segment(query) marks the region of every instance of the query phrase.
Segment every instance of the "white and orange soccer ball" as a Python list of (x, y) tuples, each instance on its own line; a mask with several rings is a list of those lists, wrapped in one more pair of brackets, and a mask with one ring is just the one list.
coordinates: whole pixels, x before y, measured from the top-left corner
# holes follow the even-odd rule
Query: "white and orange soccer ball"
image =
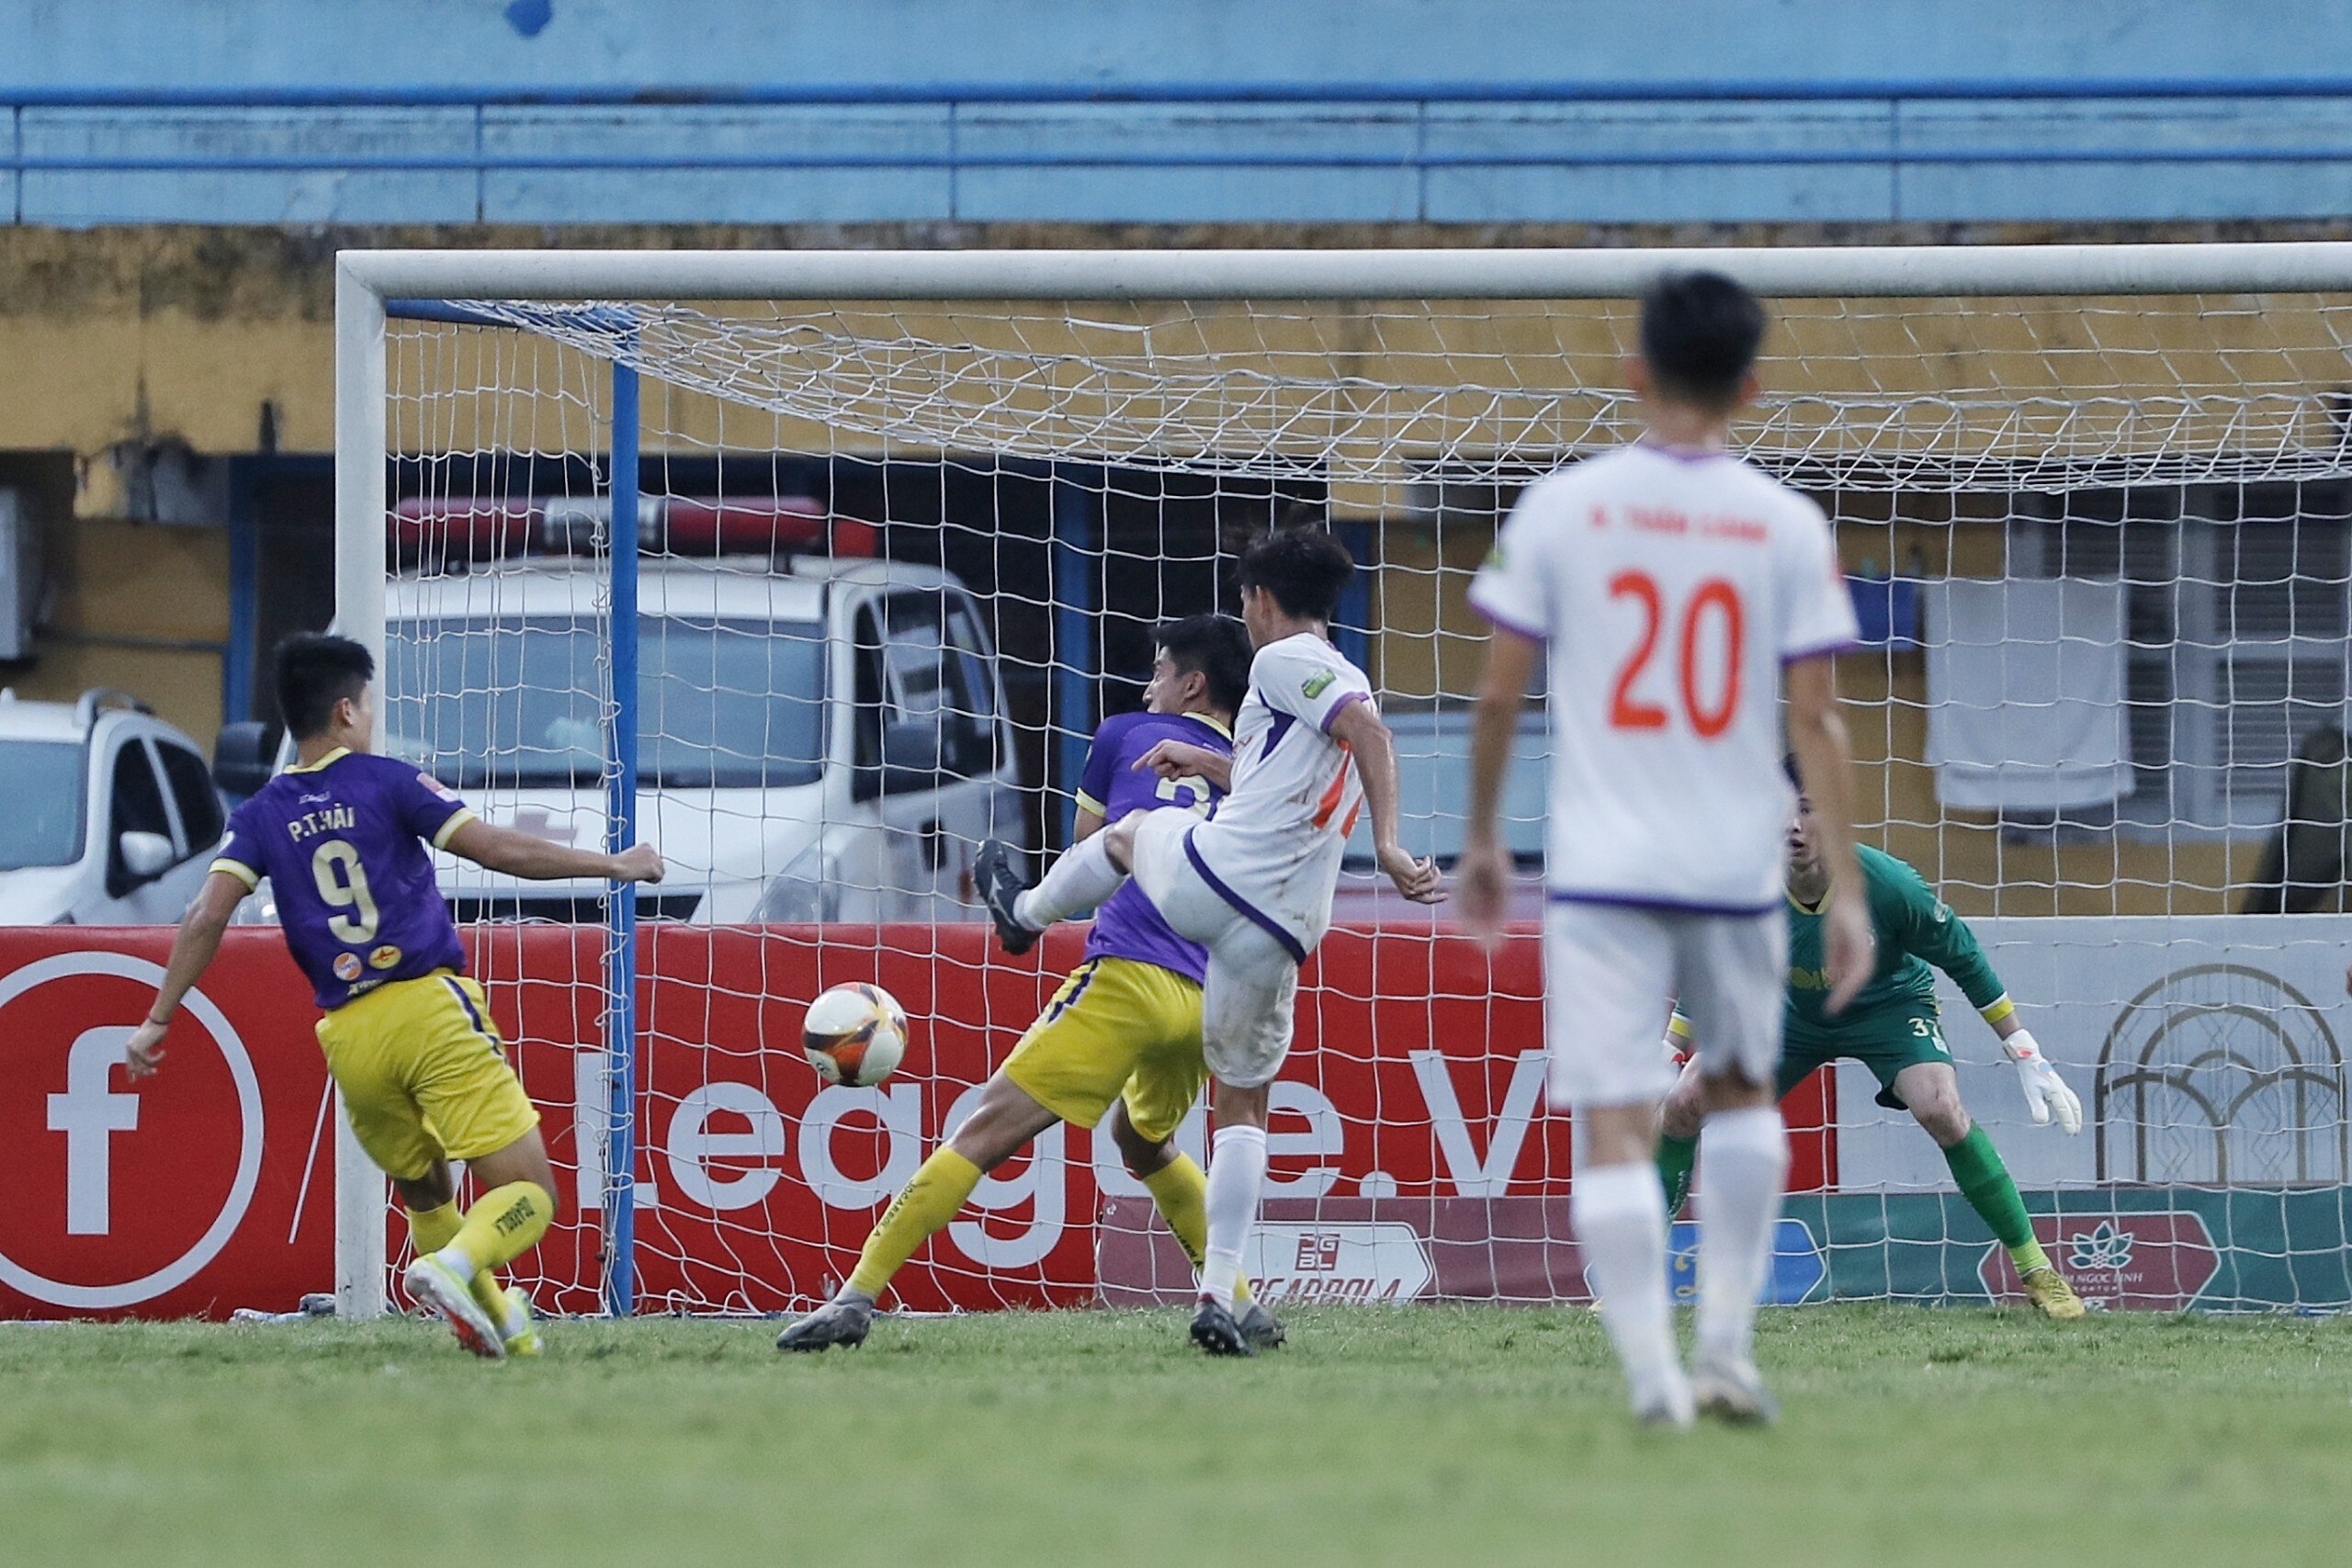
[(903, 1009), (890, 994), (875, 984), (854, 983), (828, 988), (810, 1004), (804, 1021), (804, 1051), (820, 1077), (828, 1083), (862, 1088), (885, 1081), (899, 1066), (908, 1044), (908, 1021)]

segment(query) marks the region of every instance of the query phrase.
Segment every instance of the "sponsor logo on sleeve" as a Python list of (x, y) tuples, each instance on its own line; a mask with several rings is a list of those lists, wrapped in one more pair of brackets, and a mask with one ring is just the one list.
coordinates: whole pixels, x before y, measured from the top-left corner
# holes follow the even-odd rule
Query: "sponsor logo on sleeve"
[(361, 961), (356, 953), (345, 953), (337, 956), (333, 964), (333, 972), (337, 978), (346, 982), (356, 981), (363, 973)]
[(397, 965), (403, 958), (403, 951), (396, 945), (386, 944), (378, 946), (369, 955), (368, 962), (370, 966), (378, 970), (388, 970)]
[(460, 798), (450, 789), (429, 773), (420, 772), (417, 776), (418, 782), (434, 795), (447, 801), (456, 802)]
[(1338, 677), (1336, 671), (1323, 668), (1311, 675), (1302, 683), (1302, 694), (1310, 699), (1317, 697), (1332, 685)]

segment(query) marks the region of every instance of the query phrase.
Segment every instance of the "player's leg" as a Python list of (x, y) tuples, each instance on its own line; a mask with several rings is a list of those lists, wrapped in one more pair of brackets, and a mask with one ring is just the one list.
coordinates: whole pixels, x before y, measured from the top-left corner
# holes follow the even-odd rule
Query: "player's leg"
[(2004, 1160), (1983, 1128), (1974, 1123), (1962, 1103), (1954, 1069), (1947, 1061), (1914, 1061), (1899, 1068), (1887, 1087), (1940, 1148), (1959, 1190), (2006, 1248), (2033, 1306), (2053, 1319), (2069, 1320), (2084, 1316), (2083, 1303), (2052, 1263), (2032, 1231), (2030, 1216)]
[[(1700, 1131), (1704, 1119), (1705, 1100), (1701, 1076), (1694, 1061), (1689, 1064), (1661, 1109), (1657, 1164), (1670, 1217), (1679, 1214), (1689, 1196), (1698, 1157)], [(1777, 1105), (1804, 1078), (1828, 1060), (1827, 1055), (1811, 1049), (1792, 1032), (1784, 1038), (1782, 1057), (1775, 1074), (1772, 1099)]]
[[(328, 1014), (317, 1026), (317, 1033), (357, 1142), (392, 1181), (418, 1259), (448, 1247), (462, 1227), (464, 1218), (441, 1135), (413, 1092), (415, 1037), (421, 1014), (409, 987), (431, 983), (421, 981), (385, 987)], [(498, 1332), (504, 1301), (480, 1303), (458, 1338), (470, 1348), (492, 1357), (504, 1354), (505, 1341)], [(528, 1327), (526, 1306), (520, 1321)]]
[[(453, 1158), (465, 1161), (477, 1195), (450, 1240), (413, 1261), (403, 1280), (413, 1295), (440, 1311), (468, 1347), (481, 1354), (536, 1353), (538, 1342), (525, 1292), (499, 1288), (496, 1272), (537, 1245), (555, 1218), (555, 1179), (539, 1129), (539, 1120), (510, 1063), (477, 983), (446, 974), (388, 986), (388, 1010), (401, 1025), (403, 1066), (409, 1091)], [(471, 1342), (486, 1330), (496, 1350)]]
[(829, 1303), (785, 1328), (776, 1342), (778, 1349), (808, 1352), (864, 1342), (878, 1299), (906, 1261), (959, 1213), (980, 1180), (1059, 1119), (1089, 1127), (1100, 1120), (1133, 1069), (1138, 1041), (1156, 1026), (1155, 996), (1142, 981), (1163, 971), (1121, 959), (1091, 960), (1070, 974), (984, 1089), (975, 1109), (907, 1182), (868, 1235), (854, 1269)]
[(1024, 889), (1012, 865), (1012, 851), (995, 840), (983, 844), (974, 863), (978, 887), (1008, 952), (1021, 953), (1049, 926), (1095, 908), (1110, 897), (1129, 876), (1133, 837), (1140, 818), (1150, 813), (1132, 813), (1062, 852), (1035, 887)]
[(1205, 1218), (1200, 1301), (1191, 1331), (1194, 1342), (1212, 1354), (1254, 1355), (1256, 1347), (1239, 1326), (1237, 1303), (1246, 1303), (1242, 1259), (1256, 1216), (1267, 1163), (1266, 1129), (1272, 1080), (1277, 1076), (1292, 1043), (1298, 968), (1289, 952), (1270, 933), (1238, 917), (1209, 945), (1209, 964), (1203, 992), (1204, 1055), (1213, 1077), (1210, 1096), (1215, 1132), (1204, 1197)]
[[(1163, 1021), (1136, 1056), (1134, 1068), (1105, 1123), (1127, 1171), (1145, 1186), (1162, 1218), (1183, 1248), (1197, 1275), (1205, 1264), (1207, 1184), (1204, 1168), (1175, 1145), (1175, 1134), (1197, 1102), (1209, 1077), (1202, 1035), (1202, 987), (1184, 976), (1155, 966), (1141, 971), (1141, 983), (1159, 997), (1153, 1013)], [(1262, 1349), (1282, 1344), (1284, 1333), (1272, 1314), (1250, 1299), (1246, 1277), (1235, 1284), (1236, 1317), (1245, 1335)]]
[(1698, 1152), (1698, 1139), (1703, 1118), (1703, 1089), (1696, 1062), (1687, 1062), (1659, 1110), (1657, 1163), (1669, 1221), (1680, 1212), (1689, 1194)]
[(866, 1338), (878, 1298), (899, 1269), (924, 1243), (951, 1222), (986, 1174), (1013, 1156), (1058, 1118), (1001, 1071), (990, 1077), (974, 1111), (923, 1163), (895, 1197), (865, 1241), (852, 1274), (825, 1305), (788, 1325), (775, 1341), (779, 1350), (820, 1351), (836, 1345), (855, 1346)]
[(1645, 1423), (1685, 1427), (1691, 1418), (1690, 1392), (1675, 1352), (1667, 1273), (1667, 1214), (1654, 1162), (1657, 1101), (1671, 1089), (1675, 1076), (1658, 1043), (1659, 1014), (1673, 987), (1670, 949), (1659, 918), (1646, 911), (1555, 903), (1547, 910), (1544, 933), (1545, 1021), (1552, 1103), (1575, 1111), (1577, 1163), (1570, 1191), (1571, 1218), (1605, 1329), (1622, 1367), (1634, 1411)]
[(1692, 1369), (1693, 1393), (1701, 1411), (1736, 1422), (1770, 1421), (1778, 1412), (1752, 1363), (1752, 1335), (1758, 1303), (1769, 1272), (1790, 1156), (1776, 1091), (1782, 1024), (1786, 924), (1777, 911), (1751, 917), (1688, 917), (1678, 919), (1677, 962), (1683, 1009), (1696, 1029), (1705, 1110), (1699, 1142), (1699, 1166), (1703, 1183), (1698, 1262), (1698, 1301)]

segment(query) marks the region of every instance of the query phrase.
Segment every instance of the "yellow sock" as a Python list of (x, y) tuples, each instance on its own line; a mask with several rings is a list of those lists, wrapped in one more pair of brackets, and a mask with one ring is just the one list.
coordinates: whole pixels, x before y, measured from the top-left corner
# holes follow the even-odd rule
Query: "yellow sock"
[(414, 1251), (420, 1257), (444, 1248), (457, 1236), (463, 1224), (463, 1210), (453, 1201), (435, 1209), (427, 1210), (404, 1209)]
[[(1159, 1212), (1198, 1272), (1204, 1267), (1206, 1233), (1206, 1179), (1204, 1169), (1187, 1155), (1179, 1153), (1169, 1166), (1142, 1179)], [(1246, 1280), (1238, 1280), (1234, 1291), (1237, 1309), (1250, 1300)]]
[[(454, 1201), (430, 1211), (404, 1210), (414, 1250), (419, 1257), (446, 1248), (458, 1235), (463, 1224), (463, 1212)], [(510, 1307), (494, 1269), (478, 1269), (469, 1284), (472, 1294), (494, 1323), (504, 1324)]]
[(866, 1241), (848, 1286), (876, 1299), (898, 1270), (924, 1241), (950, 1222), (981, 1179), (981, 1170), (952, 1147), (944, 1145), (933, 1154), (896, 1197)]
[(552, 1221), (554, 1205), (552, 1195), (534, 1182), (512, 1182), (483, 1194), (467, 1213), (460, 1229), (447, 1245), (469, 1259), (477, 1276), (487, 1276), (538, 1243)]
[(2007, 1249), (2014, 1267), (2020, 1277), (2040, 1269), (2049, 1269), (2052, 1267), (2043, 1248), (2038, 1240), (2029, 1240), (2021, 1245)]

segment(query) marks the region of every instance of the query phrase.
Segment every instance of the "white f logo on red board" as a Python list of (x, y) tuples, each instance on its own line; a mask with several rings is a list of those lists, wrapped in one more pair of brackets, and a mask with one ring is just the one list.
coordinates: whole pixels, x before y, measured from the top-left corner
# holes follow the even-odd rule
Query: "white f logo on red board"
[(125, 1027), (99, 1027), (86, 1030), (76, 1038), (67, 1053), (66, 1091), (47, 1096), (48, 1128), (66, 1134), (66, 1227), (68, 1235), (105, 1235), (110, 1232), (111, 1134), (137, 1129), (140, 1101), (136, 1094), (114, 1093), (109, 1084), (113, 1066), (124, 1060), (125, 1047), (134, 1030)]
[[(41, 1125), (64, 1135), (66, 1236), (106, 1236), (106, 1264), (95, 1278), (44, 1271), (45, 1259), (0, 1251), (0, 1285), (47, 1304), (73, 1309), (111, 1310), (137, 1305), (187, 1282), (220, 1253), (234, 1235), (254, 1197), (261, 1169), (265, 1134), (263, 1100), (252, 1056), (220, 1009), (200, 991), (189, 991), (183, 1003), (192, 1027), (187, 1042), (196, 1055), (199, 1031), (229, 1078), (235, 1105), (234, 1161), (218, 1211), (198, 1237), (171, 1244), (176, 1256), (140, 1257), (136, 1224), (114, 1230), (111, 1198), (118, 1155), (129, 1159), (130, 1134), (141, 1125), (139, 1095), (116, 1090), (110, 1076), (131, 1031), (113, 1024), (80, 1028), (65, 1049), (64, 1090), (29, 1096), (22, 1128)], [(164, 965), (131, 954), (98, 950), (51, 954), (0, 976), (0, 1013), (46, 986), (85, 976), (125, 979), (151, 991), (165, 978)]]

